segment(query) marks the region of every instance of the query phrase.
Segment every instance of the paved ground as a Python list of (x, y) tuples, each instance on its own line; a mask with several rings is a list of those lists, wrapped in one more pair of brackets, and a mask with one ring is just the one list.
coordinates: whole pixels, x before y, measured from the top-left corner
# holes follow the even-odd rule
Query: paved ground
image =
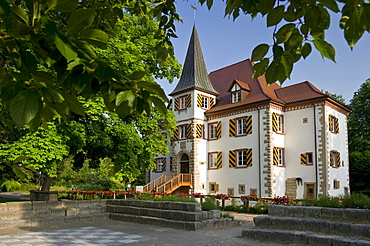
[(4, 229), (0, 230), (0, 246), (11, 246), (15, 245), (20, 246), (74, 246), (78, 245), (103, 246), (133, 245), (154, 246), (190, 246), (195, 245), (204, 246), (208, 245), (243, 246), (280, 246), (288, 244), (270, 243), (257, 241), (241, 237), (242, 228), (253, 227), (253, 222), (249, 221), (252, 216), (245, 215), (246, 220), (237, 222), (237, 226), (220, 229), (195, 231), (188, 231), (156, 226), (147, 225), (110, 220), (92, 221), (64, 224), (57, 224), (40, 227), (25, 227)]
[(28, 197), (24, 197), (21, 195), (28, 194), (29, 196), (29, 193), (18, 193), (6, 192), (2, 192), (1, 194), (0, 192), (0, 197), (9, 198), (17, 199), (26, 200), (30, 200), (30, 198)]

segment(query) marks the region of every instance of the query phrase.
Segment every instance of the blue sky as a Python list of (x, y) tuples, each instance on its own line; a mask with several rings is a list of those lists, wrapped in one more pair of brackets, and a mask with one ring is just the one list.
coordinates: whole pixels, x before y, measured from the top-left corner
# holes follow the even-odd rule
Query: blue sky
[[(210, 72), (246, 59), (251, 57), (251, 54), (254, 47), (261, 43), (272, 44), (272, 37), (273, 27), (266, 28), (266, 19), (259, 16), (252, 20), (250, 16), (241, 15), (234, 21), (230, 18), (224, 16), (224, 3), (218, 0), (214, 2), (213, 8), (209, 12), (206, 6), (200, 6), (195, 0), (177, 1), (177, 10), (184, 21), (176, 24), (176, 33), (178, 38), (172, 40), (175, 50), (175, 55), (179, 62), (183, 65), (194, 21), (194, 10), (190, 7), (194, 4), (197, 8), (195, 21), (201, 44), (208, 72)], [(305, 81), (310, 81), (319, 89), (342, 95), (348, 103), (353, 96), (354, 92), (358, 90), (363, 82), (370, 77), (370, 37), (367, 32), (351, 51), (344, 38), (343, 33), (338, 24), (339, 14), (334, 14), (332, 17), (331, 30), (326, 33), (327, 41), (335, 47), (336, 51), (336, 63), (324, 58), (314, 49), (309, 57), (305, 60), (301, 59), (294, 67), (291, 77), (291, 80), (287, 80), (282, 86), (286, 86)], [(165, 90), (167, 94), (173, 90), (178, 80), (175, 80), (171, 86), (165, 81), (159, 81)]]

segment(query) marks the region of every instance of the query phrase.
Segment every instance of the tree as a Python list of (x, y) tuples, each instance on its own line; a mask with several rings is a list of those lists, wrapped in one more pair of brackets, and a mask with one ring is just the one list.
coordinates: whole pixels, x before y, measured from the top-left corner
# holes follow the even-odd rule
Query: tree
[[(269, 84), (279, 81), (282, 83), (289, 78), (293, 68), (293, 64), (302, 58), (306, 59), (310, 54), (312, 50), (312, 46), (318, 50), (323, 58), (329, 59), (335, 62), (335, 50), (333, 46), (325, 40), (325, 31), (329, 29), (331, 24), (331, 14), (336, 13), (341, 14), (339, 25), (342, 30), (343, 28), (344, 38), (352, 49), (357, 42), (362, 37), (364, 33), (370, 31), (370, 5), (368, 1), (362, 0), (322, 0), (316, 1), (284, 0), (280, 1), (272, 0), (259, 0), (251, 1), (235, 0), (233, 1), (226, 1), (225, 16), (231, 17), (235, 20), (240, 14), (250, 15), (253, 18), (260, 14), (264, 17), (266, 17), (267, 27), (273, 27), (273, 43), (270, 45), (265, 43), (257, 46), (252, 53), (252, 61), (258, 62), (254, 65), (255, 77), (265, 74), (266, 79)], [(213, 0), (198, 0), (202, 4), (206, 4), (209, 10), (212, 8)]]
[(132, 73), (118, 70), (108, 62), (101, 59), (93, 47), (106, 49), (109, 38), (116, 35), (116, 24), (119, 19), (123, 19), (125, 13), (135, 16), (147, 16), (159, 23), (155, 28), (155, 39), (158, 40), (155, 51), (156, 64), (165, 63), (168, 57), (173, 57), (173, 48), (168, 38), (174, 37), (174, 22), (181, 19), (175, 11), (174, 1), (130, 1), (114, 0), (110, 1), (92, 0), (55, 0), (51, 1), (29, 0), (0, 0), (0, 101), (6, 108), (18, 128), (27, 125), (33, 129), (37, 129), (41, 122), (45, 127), (47, 120), (52, 120), (56, 117), (63, 118), (71, 111), (81, 115), (85, 114), (82, 106), (75, 97), (82, 95), (86, 98), (96, 95), (104, 97), (109, 110), (114, 110), (123, 117), (133, 113), (150, 113), (153, 103), (163, 115), (166, 111), (164, 103), (167, 99), (165, 94), (158, 84), (146, 81), (144, 77), (147, 71), (133, 69)]
[(331, 98), (337, 101), (338, 102), (342, 103), (343, 105), (347, 105), (345, 101), (345, 100), (342, 95), (333, 93), (328, 92), (330, 91), (324, 91), (323, 89), (323, 92), (329, 96)]
[(355, 191), (365, 191), (370, 193), (370, 180), (369, 182), (370, 168), (370, 79), (367, 79), (361, 86), (359, 90), (355, 92), (353, 97), (350, 102), (350, 106), (354, 111), (348, 116), (349, 140), (350, 162), (350, 175), (351, 189)]

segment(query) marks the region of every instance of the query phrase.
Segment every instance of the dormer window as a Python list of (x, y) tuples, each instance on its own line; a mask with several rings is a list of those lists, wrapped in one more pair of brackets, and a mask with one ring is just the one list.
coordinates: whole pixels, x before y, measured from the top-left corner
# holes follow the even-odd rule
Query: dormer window
[(232, 103), (236, 103), (241, 101), (241, 87), (236, 83), (235, 83), (232, 88), (231, 91), (231, 98)]

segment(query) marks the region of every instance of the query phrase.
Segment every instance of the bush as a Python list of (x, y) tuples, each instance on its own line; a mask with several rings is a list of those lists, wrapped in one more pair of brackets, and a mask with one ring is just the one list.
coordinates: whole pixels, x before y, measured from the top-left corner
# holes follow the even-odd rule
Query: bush
[(12, 180), (8, 180), (4, 182), (1, 186), (3, 189), (4, 187), (7, 192), (11, 192), (14, 191), (19, 190), (20, 186), (21, 188), (21, 183), (17, 182), (19, 181)]
[(227, 211), (231, 211), (243, 213), (246, 213), (245, 205), (227, 205), (229, 206), (225, 206), (224, 210)]
[(353, 208), (366, 209), (370, 209), (370, 199), (367, 195), (359, 193), (354, 193), (354, 194), (342, 197), (342, 206), (346, 208)]
[(256, 214), (267, 214), (268, 212), (268, 207), (269, 203), (267, 202), (257, 201), (257, 202), (254, 206), (250, 206), (249, 211), (249, 213)]
[(205, 201), (201, 204), (202, 208), (202, 210), (210, 211), (211, 210), (218, 210), (219, 208), (217, 204), (216, 199), (215, 199), (211, 197), (209, 197), (205, 198)]

